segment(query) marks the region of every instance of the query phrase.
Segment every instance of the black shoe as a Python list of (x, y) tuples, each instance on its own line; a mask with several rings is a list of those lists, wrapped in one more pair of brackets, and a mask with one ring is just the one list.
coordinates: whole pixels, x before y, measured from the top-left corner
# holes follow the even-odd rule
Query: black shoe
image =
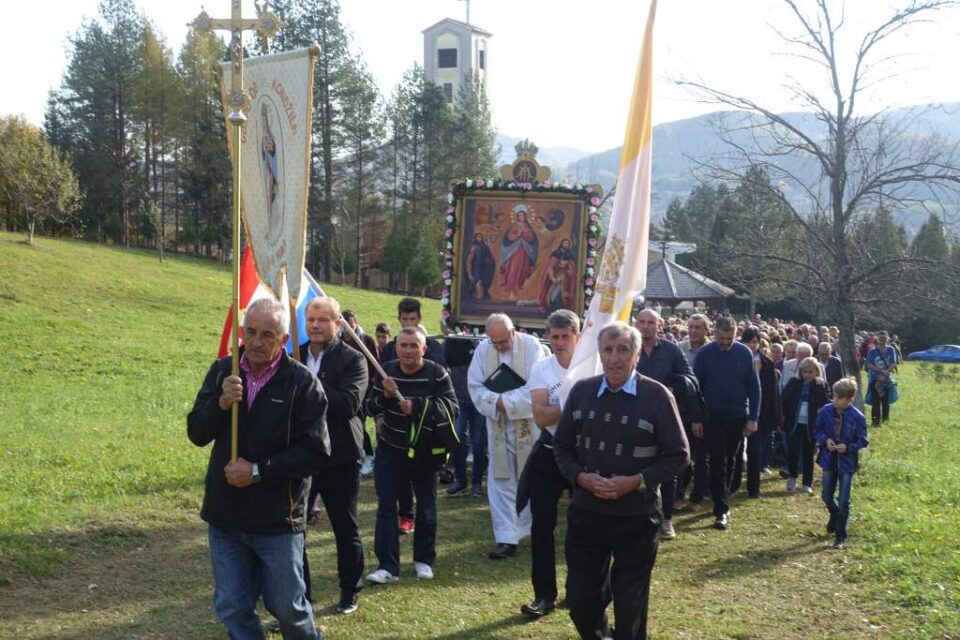
[(836, 533), (837, 525), (837, 516), (833, 513), (829, 518), (828, 522), (826, 526), (826, 531), (831, 534)]
[(837, 536), (833, 545), (833, 548), (839, 550), (844, 549), (845, 543), (845, 538)]
[(790, 474), (788, 470), (781, 468), (779, 472), (779, 475), (782, 479), (786, 479), (790, 477)]
[(344, 615), (354, 613), (358, 608), (358, 594), (356, 593), (349, 594), (345, 593), (341, 593), (340, 601), (336, 608), (336, 613)]
[(482, 485), (478, 484), (474, 484), (472, 488), (471, 495), (475, 498), (483, 498), (484, 496), (482, 488)]
[(520, 609), (522, 614), (531, 617), (541, 617), (549, 613), (557, 608), (557, 604), (555, 600), (549, 600), (542, 598), (535, 598), (534, 601), (529, 604), (523, 604)]
[(453, 471), (445, 466), (440, 469), (439, 478), (439, 482), (444, 485), (453, 483), (455, 479)]
[(719, 530), (724, 530), (728, 529), (730, 520), (730, 515), (729, 511), (716, 518), (713, 527)]
[(307, 526), (316, 526), (319, 524), (320, 512), (316, 511), (309, 514), (309, 516), (306, 522)]
[(488, 558), (495, 560), (505, 559), (513, 556), (516, 554), (517, 544), (498, 543), (494, 549), (488, 553)]
[(452, 497), (466, 495), (468, 491), (467, 485), (459, 482), (455, 482), (454, 484), (447, 488), (445, 492), (448, 497)]

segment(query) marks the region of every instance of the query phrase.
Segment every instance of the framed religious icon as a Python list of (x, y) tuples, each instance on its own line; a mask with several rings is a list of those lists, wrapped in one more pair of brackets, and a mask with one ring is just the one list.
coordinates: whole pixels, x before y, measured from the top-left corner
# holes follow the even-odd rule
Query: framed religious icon
[(447, 218), (443, 303), (443, 318), (449, 329), (480, 329), (489, 313), (503, 312), (510, 316), (518, 327), (537, 332), (543, 331), (545, 318), (556, 309), (569, 309), (582, 316), (592, 294), (595, 263), (598, 259), (600, 187), (554, 183), (547, 179), (528, 182), (513, 180), (513, 169), (520, 163), (519, 173), (525, 176), (543, 176), (542, 168), (528, 155), (520, 155), (509, 173), (505, 166), (500, 180), (466, 180), (455, 183), (450, 194)]

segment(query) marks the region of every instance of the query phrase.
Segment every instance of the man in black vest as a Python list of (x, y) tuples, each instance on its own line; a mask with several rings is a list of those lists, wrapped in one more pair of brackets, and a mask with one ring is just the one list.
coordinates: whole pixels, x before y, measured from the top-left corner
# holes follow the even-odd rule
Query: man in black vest
[[(301, 360), (320, 380), (328, 400), (327, 421), (331, 444), (330, 464), (314, 473), (308, 505), (309, 522), (314, 523), (319, 515), (319, 497), (323, 502), (335, 536), (337, 551), (337, 564), (340, 587), (340, 601), (336, 610), (343, 615), (357, 610), (357, 595), (363, 584), (364, 555), (358, 526), (357, 511), (360, 483), (360, 466), (363, 459), (363, 420), (362, 405), (368, 382), (367, 366), (364, 356), (338, 339), (341, 306), (332, 296), (312, 299), (306, 310), (306, 328), (310, 341), (300, 347)], [(310, 593), (309, 566), (304, 552), (304, 572), (309, 597)]]
[(673, 396), (662, 384), (636, 373), (641, 339), (638, 330), (622, 322), (612, 322), (601, 330), (597, 339), (604, 374), (578, 381), (568, 395), (554, 439), (554, 455), (561, 474), (574, 486), (566, 536), (567, 582), (567, 602), (571, 618), (582, 639), (609, 637), (605, 612), (607, 601), (605, 585), (608, 579), (616, 614), (615, 640), (645, 639), (651, 575), (656, 558), (661, 520), (659, 486), (689, 464), (689, 447)]

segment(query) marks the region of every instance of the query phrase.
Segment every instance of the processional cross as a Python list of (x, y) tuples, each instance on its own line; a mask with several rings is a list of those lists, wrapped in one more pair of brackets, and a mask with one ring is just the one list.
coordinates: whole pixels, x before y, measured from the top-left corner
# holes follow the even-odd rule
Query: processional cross
[[(230, 111), (228, 119), (233, 127), (232, 161), (233, 166), (232, 223), (232, 245), (233, 279), (231, 370), (233, 376), (239, 376), (239, 307), (240, 285), (240, 204), (241, 128), (246, 120), (244, 109), (248, 101), (243, 85), (243, 30), (256, 30), (266, 51), (268, 47), (268, 40), (281, 28), (281, 22), (274, 13), (270, 11), (268, 2), (256, 3), (258, 18), (245, 20), (242, 16), (241, 0), (231, 0), (232, 9), (230, 19), (213, 19), (203, 10), (190, 25), (199, 33), (208, 33), (214, 30), (229, 30), (232, 36), (230, 45), (231, 63), (231, 81), (228, 99)], [(238, 405), (234, 402), (231, 413), (231, 462), (236, 462), (237, 455)]]

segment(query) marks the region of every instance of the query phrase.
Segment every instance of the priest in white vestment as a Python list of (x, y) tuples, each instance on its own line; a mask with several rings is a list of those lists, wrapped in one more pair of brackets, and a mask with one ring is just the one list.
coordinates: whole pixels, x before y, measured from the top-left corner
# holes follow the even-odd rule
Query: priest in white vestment
[(502, 393), (493, 392), (484, 385), (484, 381), (503, 363), (528, 382), (534, 364), (548, 355), (547, 351), (535, 337), (516, 332), (511, 319), (503, 313), (494, 313), (488, 317), (485, 328), (487, 337), (475, 350), (468, 372), (468, 390), (475, 408), (486, 418), (489, 456), (488, 477), (488, 497), (496, 546), (489, 554), (490, 559), (501, 559), (514, 555), (519, 540), (529, 535), (531, 522), (529, 506), (518, 515), (516, 511), (516, 494), (519, 475), (533, 446), (540, 434), (534, 422), (530, 393), (526, 386)]

